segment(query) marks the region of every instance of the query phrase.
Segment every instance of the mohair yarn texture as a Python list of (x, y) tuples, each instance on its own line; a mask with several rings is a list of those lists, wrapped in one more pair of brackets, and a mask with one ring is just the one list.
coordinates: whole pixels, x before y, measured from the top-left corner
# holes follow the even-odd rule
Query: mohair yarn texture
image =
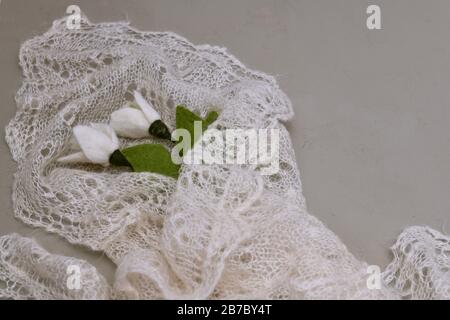
[[(0, 297), (19, 299), (296, 299), (450, 299), (450, 238), (427, 227), (412, 227), (404, 231), (393, 248), (394, 260), (382, 274), (381, 288), (374, 289), (367, 285), (367, 264), (355, 258), (335, 234), (307, 212), (300, 179), (289, 135), (283, 124), (293, 116), (291, 104), (272, 77), (247, 68), (224, 49), (207, 45), (194, 45), (178, 35), (168, 32), (140, 32), (123, 23), (92, 24), (82, 16), (80, 30), (68, 30), (65, 18), (55, 21), (48, 32), (25, 42), (21, 48), (19, 57), (24, 79), (16, 98), (18, 112), (6, 128), (6, 139), (18, 167), (13, 188), (14, 215), (25, 223), (57, 234), (69, 242), (104, 252), (117, 266), (114, 284), (109, 284), (95, 268), (85, 261), (48, 253), (33, 240), (14, 234), (0, 237)], [(182, 165), (178, 179), (151, 173), (135, 173), (126, 168), (103, 167), (89, 164), (72, 165), (57, 163), (56, 158), (70, 153), (72, 129), (75, 125), (93, 122), (109, 123), (111, 113), (133, 99), (133, 90), (139, 90), (155, 107), (171, 131), (175, 126), (175, 107), (183, 104), (203, 118), (213, 109), (219, 111), (219, 118), (210, 126), (217, 129), (280, 129), (280, 171), (274, 175), (261, 175), (261, 166), (239, 165)], [(67, 285), (67, 268), (77, 265), (81, 273), (81, 286), (76, 290)], [(139, 139), (120, 139), (121, 148), (143, 143), (166, 143), (155, 138)]]

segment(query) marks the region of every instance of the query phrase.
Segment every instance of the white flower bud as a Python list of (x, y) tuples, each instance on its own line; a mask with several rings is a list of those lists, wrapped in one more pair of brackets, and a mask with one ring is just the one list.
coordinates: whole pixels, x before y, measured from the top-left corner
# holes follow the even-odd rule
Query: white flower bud
[(162, 120), (160, 115), (143, 97), (138, 91), (134, 91), (134, 97), (136, 102), (145, 116), (150, 125), (154, 122), (158, 120)]
[(113, 129), (109, 126), (105, 124), (91, 124), (90, 126), (80, 125), (73, 128), (73, 133), (77, 144), (76, 148), (81, 150), (67, 156), (59, 158), (58, 162), (66, 163), (83, 162), (88, 162), (98, 164), (105, 166), (109, 166), (109, 159), (112, 153), (119, 148), (119, 141)]
[(170, 132), (166, 125), (161, 120), (161, 116), (153, 107), (150, 103), (148, 103), (138, 91), (134, 91), (134, 95), (137, 106), (136, 108), (128, 107), (124, 107), (112, 113), (110, 125), (116, 131), (118, 135), (125, 137), (137, 139), (152, 136), (158, 137), (158, 138), (170, 140), (171, 136)]
[(111, 120), (110, 124), (116, 133), (120, 136), (137, 139), (144, 138), (149, 136), (149, 128), (151, 124), (148, 121), (142, 111), (134, 108), (129, 107), (125, 107), (116, 111), (111, 114)]

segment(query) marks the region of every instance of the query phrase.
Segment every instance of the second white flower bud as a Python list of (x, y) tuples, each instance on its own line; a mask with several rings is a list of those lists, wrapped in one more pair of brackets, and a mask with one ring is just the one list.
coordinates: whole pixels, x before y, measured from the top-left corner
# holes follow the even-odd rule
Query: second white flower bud
[(134, 97), (138, 108), (130, 107), (124, 107), (116, 111), (111, 114), (111, 122), (110, 124), (117, 134), (121, 136), (136, 139), (149, 137), (149, 135), (153, 135), (159, 138), (170, 139), (170, 133), (166, 125), (161, 120), (161, 116), (153, 107), (150, 103), (148, 103), (138, 91), (134, 91)]

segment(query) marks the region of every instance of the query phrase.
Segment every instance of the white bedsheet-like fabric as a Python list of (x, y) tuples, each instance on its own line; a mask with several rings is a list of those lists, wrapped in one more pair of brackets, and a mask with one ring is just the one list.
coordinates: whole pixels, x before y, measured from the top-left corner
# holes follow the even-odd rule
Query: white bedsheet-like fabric
[[(367, 264), (356, 259), (339, 239), (317, 219), (307, 213), (290, 137), (282, 123), (294, 115), (290, 102), (271, 77), (247, 68), (223, 49), (206, 45), (196, 46), (176, 34), (165, 32), (139, 32), (124, 23), (92, 24), (83, 16), (80, 30), (67, 30), (65, 18), (54, 22), (50, 31), (23, 43), (20, 52), (20, 64), (23, 70), (24, 82), (16, 97), (18, 112), (6, 128), (6, 138), (18, 167), (13, 188), (14, 214), (23, 222), (58, 234), (70, 242), (103, 252), (117, 264), (115, 283), (110, 286), (92, 265), (77, 259), (49, 254), (32, 240), (14, 234), (0, 237), (0, 297), (14, 298), (97, 299), (109, 298), (168, 299), (184, 298), (195, 299), (245, 298), (270, 299), (307, 299), (450, 298), (450, 239), (434, 230), (418, 227), (406, 229), (393, 248), (395, 258), (382, 275), (381, 289), (369, 289)], [(133, 173), (121, 168), (107, 168), (91, 165), (63, 165), (54, 160), (70, 152), (70, 141), (73, 125), (109, 121), (111, 113), (133, 99), (133, 90), (139, 90), (158, 110), (169, 127), (174, 128), (175, 105), (182, 104), (203, 116), (212, 108), (221, 112), (213, 127), (222, 130), (233, 128), (280, 128), (280, 172), (269, 176), (260, 174), (261, 168), (239, 165), (184, 165), (178, 180), (151, 173)], [(76, 290), (68, 284), (68, 269), (78, 265), (81, 284)], [(121, 139), (121, 146), (154, 141), (150, 138), (142, 140)]]

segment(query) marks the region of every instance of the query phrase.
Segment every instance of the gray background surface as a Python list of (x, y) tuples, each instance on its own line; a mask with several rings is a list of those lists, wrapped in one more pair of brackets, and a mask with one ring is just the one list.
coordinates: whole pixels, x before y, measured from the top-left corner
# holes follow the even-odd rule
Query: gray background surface
[[(449, 219), (450, 207), (450, 1), (400, 0), (392, 1), (336, 0), (234, 0), (230, 1), (194, 0), (173, 1), (163, 0), (120, 1), (2, 0), (0, 6), (0, 127), (4, 127), (15, 112), (16, 106), (13, 97), (22, 82), (17, 56), (21, 42), (47, 30), (54, 19), (64, 16), (67, 5), (78, 4), (93, 22), (128, 20), (137, 28), (144, 30), (177, 32), (196, 44), (207, 43), (225, 47), (248, 66), (277, 76), (280, 86), (292, 100), (296, 114), (295, 119), (288, 124), (294, 144), (309, 210), (337, 234), (357, 257), (383, 267), (391, 260), (389, 249), (403, 228), (410, 225), (428, 225), (442, 231)], [(67, 244), (63, 239), (25, 226), (13, 218), (11, 206), (12, 181), (15, 167), (3, 138), (0, 145), (0, 234), (15, 232), (34, 237), (50, 251), (87, 259), (111, 280), (114, 266), (100, 254)], [(382, 30), (371, 31), (366, 28), (366, 6), (377, 3), (382, 9)]]

